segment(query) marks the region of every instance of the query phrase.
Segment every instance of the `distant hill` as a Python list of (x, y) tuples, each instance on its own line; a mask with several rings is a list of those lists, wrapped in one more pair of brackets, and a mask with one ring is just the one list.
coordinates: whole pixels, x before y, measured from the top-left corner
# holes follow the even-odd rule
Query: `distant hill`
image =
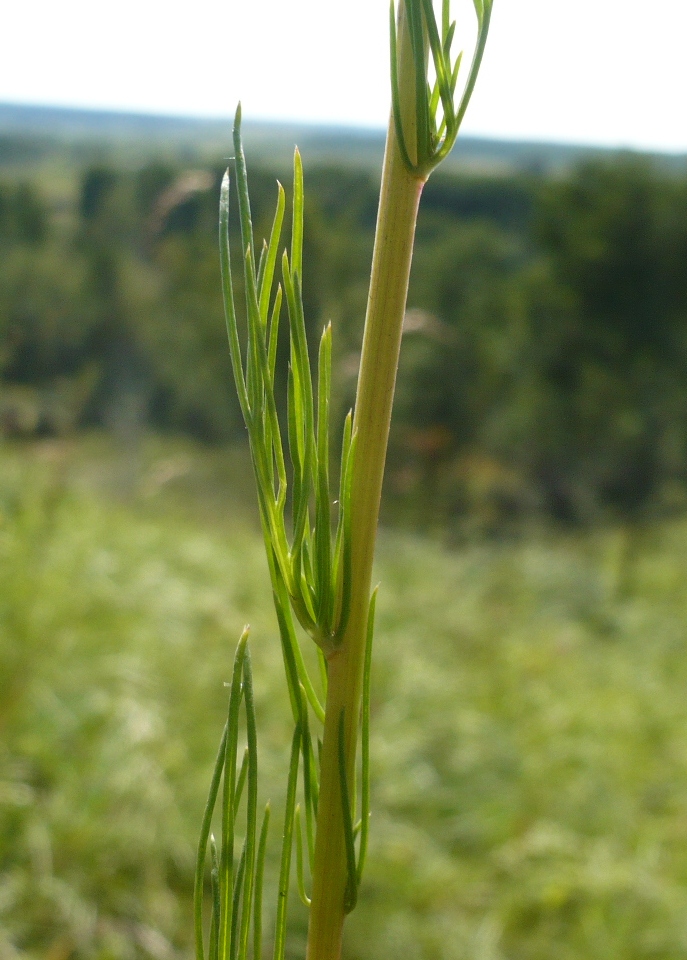
[[(166, 154), (188, 159), (215, 158), (231, 153), (231, 119), (218, 120), (21, 105), (0, 104), (0, 165), (23, 165), (41, 162), (57, 154), (83, 160), (114, 153), (122, 159), (138, 162), (148, 156)], [(384, 131), (367, 129), (245, 121), (244, 138), (247, 150), (259, 155), (263, 162), (282, 166), (289, 162), (294, 144), (298, 144), (308, 165), (327, 163), (379, 169), (384, 145)], [(611, 151), (584, 146), (460, 137), (444, 168), (497, 174), (527, 171), (545, 174), (560, 172), (586, 157), (609, 155)], [(653, 154), (652, 159), (663, 167), (687, 169), (687, 155)]]

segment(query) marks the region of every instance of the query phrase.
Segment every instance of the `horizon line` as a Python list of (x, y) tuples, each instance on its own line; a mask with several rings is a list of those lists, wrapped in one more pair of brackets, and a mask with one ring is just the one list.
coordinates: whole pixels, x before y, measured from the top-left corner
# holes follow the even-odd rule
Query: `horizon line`
[[(233, 123), (233, 115), (205, 115), (124, 108), (58, 104), (45, 102), (0, 100), (0, 132), (6, 132), (7, 128), (2, 116), (3, 112), (52, 113), (86, 118), (91, 117), (134, 122), (173, 123), (213, 127)], [(515, 137), (504, 135), (465, 132), (459, 136), (459, 141), (480, 142), (524, 147), (560, 148), (568, 150), (584, 152), (632, 153), (677, 159), (687, 158), (687, 151), (628, 145), (549, 139), (542, 137)], [(384, 138), (387, 128), (381, 125), (355, 124), (337, 121), (294, 119), (264, 117), (247, 114), (243, 117), (246, 126), (297, 129), (305, 132), (324, 131), (346, 133), (352, 135)]]

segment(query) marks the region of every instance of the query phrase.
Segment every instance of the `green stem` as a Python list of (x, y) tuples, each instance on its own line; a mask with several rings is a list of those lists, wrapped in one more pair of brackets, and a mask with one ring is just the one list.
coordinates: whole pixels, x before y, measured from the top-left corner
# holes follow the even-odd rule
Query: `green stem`
[[(398, 147), (392, 116), (388, 132), (354, 421), (357, 439), (351, 497), (351, 551), (350, 616), (340, 644), (329, 657), (326, 706), (307, 960), (339, 960), (345, 911), (345, 895), (348, 878), (339, 775), (339, 723), (343, 711), (347, 783), (353, 784), (373, 560), (384, 467), (418, 208), (424, 181), (409, 173)], [(402, 106), (411, 105), (402, 112), (407, 143), (414, 144), (414, 74), (402, 3), (399, 27), (399, 78)]]

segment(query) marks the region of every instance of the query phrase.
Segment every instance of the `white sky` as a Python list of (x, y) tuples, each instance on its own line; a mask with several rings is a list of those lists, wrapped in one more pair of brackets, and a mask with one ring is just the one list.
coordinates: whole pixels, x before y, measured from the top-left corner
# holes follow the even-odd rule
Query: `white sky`
[[(50, 104), (206, 116), (229, 116), (240, 98), (247, 117), (375, 126), (385, 125), (388, 111), (387, 0), (196, 0), (182, 5), (178, 0), (118, 0), (114, 3), (96, 3), (91, 0), (7, 0), (0, 21), (0, 102)], [(687, 55), (687, 0), (527, 0), (495, 0), (491, 34), (480, 79), (463, 127), (466, 133), (496, 137), (590, 143), (687, 152)], [(452, 0), (466, 28), (456, 41), (471, 37), (471, 0)]]

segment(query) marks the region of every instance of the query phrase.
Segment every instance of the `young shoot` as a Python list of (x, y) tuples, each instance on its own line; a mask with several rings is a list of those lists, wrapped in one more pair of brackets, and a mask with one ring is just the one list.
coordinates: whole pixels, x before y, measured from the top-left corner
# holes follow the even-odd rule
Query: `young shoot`
[[(298, 893), (310, 912), (307, 960), (339, 960), (344, 919), (357, 903), (367, 848), (370, 807), (369, 768), (370, 679), (376, 591), (371, 592), (372, 565), (393, 396), (418, 207), (425, 180), (451, 150), (472, 93), (483, 56), (493, 0), (472, 0), (477, 18), (477, 40), (470, 67), (458, 98), (462, 54), (453, 55), (456, 25), (444, 0), (438, 23), (431, 0), (400, 0), (397, 14), (392, 0), (390, 16), (392, 108), (387, 140), (355, 409), (344, 422), (336, 491), (330, 482), (331, 325), (322, 331), (314, 374), (308, 347), (302, 295), (304, 186), (301, 157), (296, 149), (289, 250), (280, 247), (286, 205), (285, 192), (279, 183), (271, 233), (256, 250), (238, 106), (234, 127), (234, 176), (224, 175), (220, 201), (220, 258), (225, 312), (233, 374), (247, 431), (294, 728), (289, 765), (273, 947), (273, 960), (283, 960), (294, 840)], [(195, 888), (196, 960), (258, 960), (262, 955), (262, 890), (270, 807), (266, 806), (258, 834), (257, 738), (247, 629), (238, 644), (230, 689), (228, 717), (216, 763), (200, 837)], [(236, 308), (229, 236), (230, 182), (234, 181), (238, 203), (241, 271), (245, 296), (241, 311)], [(285, 425), (275, 391), (280, 321), (284, 310), (288, 320), (289, 355)], [(298, 627), (318, 645), (319, 684), (310, 677), (300, 645)], [(211, 849), (209, 937), (205, 949), (203, 899), (208, 843)], [(221, 785), (220, 846), (210, 833)], [(238, 811), (245, 811), (245, 837), (241, 850), (235, 849)], [(240, 717), (244, 716), (246, 747), (240, 765), (237, 758)], [(359, 728), (361, 744), (361, 799), (358, 813), (356, 781)], [(435, 80), (429, 80), (430, 58)]]

